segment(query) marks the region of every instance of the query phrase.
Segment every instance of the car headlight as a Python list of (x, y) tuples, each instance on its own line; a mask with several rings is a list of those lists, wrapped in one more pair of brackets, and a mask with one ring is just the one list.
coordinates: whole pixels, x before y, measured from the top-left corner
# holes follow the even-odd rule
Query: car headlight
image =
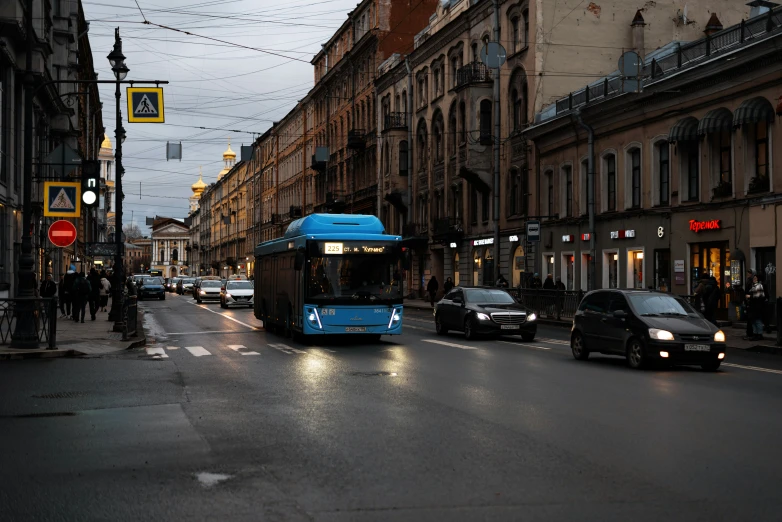
[(206, 292), (204, 290), (200, 290), (200, 295), (206, 295)]
[(394, 309), (391, 315), (391, 318), (389, 322), (388, 326), (389, 330), (393, 325), (395, 325), (400, 322), (402, 318), (401, 312), (402, 311), (398, 309)]
[(726, 341), (725, 334), (720, 330), (714, 334), (714, 341), (717, 342), (721, 342), (721, 343)]
[(225, 295), (226, 298), (232, 298), (232, 295), (230, 293), (226, 292)]
[(317, 309), (318, 308), (308, 308), (305, 310), (306, 318), (309, 323), (313, 328), (322, 329), (322, 326)]
[(476, 317), (480, 320), (486, 321), (490, 320), (490, 318), (488, 314), (478, 312), (477, 314), (476, 312)]
[(668, 331), (652, 328), (649, 329), (649, 334), (652, 339), (663, 340), (669, 341), (675, 339), (672, 333)]
[(527, 321), (535, 321), (537, 318), (536, 314), (534, 313), (530, 313), (527, 317)]

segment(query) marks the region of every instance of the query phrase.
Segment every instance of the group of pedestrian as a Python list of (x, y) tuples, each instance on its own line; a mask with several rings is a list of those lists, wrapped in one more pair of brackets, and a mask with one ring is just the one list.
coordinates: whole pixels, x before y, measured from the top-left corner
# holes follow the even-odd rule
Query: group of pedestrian
[[(53, 280), (49, 286), (45, 280), (42, 284), (41, 293), (42, 297), (45, 283), (48, 292), (57, 293), (60, 303), (61, 318), (69, 318), (77, 322), (84, 323), (88, 304), (91, 320), (96, 320), (97, 312), (106, 312), (111, 288), (107, 273), (104, 269), (99, 272), (93, 267), (87, 276), (83, 271), (78, 273), (74, 270), (68, 270), (66, 274), (61, 275), (59, 287), (53, 288)], [(46, 278), (51, 281), (51, 273)]]

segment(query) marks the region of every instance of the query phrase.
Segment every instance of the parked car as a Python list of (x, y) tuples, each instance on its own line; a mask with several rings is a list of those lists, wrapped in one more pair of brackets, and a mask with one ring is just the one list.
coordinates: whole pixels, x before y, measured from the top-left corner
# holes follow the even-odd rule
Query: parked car
[(246, 306), (253, 307), (254, 287), (252, 281), (243, 280), (230, 280), (221, 288), (220, 303), (222, 308), (228, 308), (232, 306)]
[(494, 288), (475, 288), (455, 287), (436, 304), (434, 312), (436, 330), (439, 335), (446, 335), (450, 329), (463, 331), (467, 340), (483, 334), (500, 335), (520, 335), (524, 341), (532, 341), (536, 335), (537, 325), (537, 315), (519, 303), (505, 290)]
[(592, 352), (626, 357), (629, 366), (638, 369), (652, 362), (664, 362), (669, 364), (700, 365), (705, 371), (716, 371), (726, 356), (725, 335), (720, 329), (707, 320), (681, 297), (656, 291), (611, 289), (593, 291), (586, 294), (575, 313), (571, 335), (571, 347), (574, 358), (585, 361)]
[(176, 290), (177, 282), (178, 282), (180, 278), (178, 277), (173, 277), (168, 280), (166, 286), (166, 291), (169, 292), (173, 292)]
[(193, 285), (195, 281), (195, 278), (181, 278), (177, 281), (176, 290), (176, 294), (183, 295), (192, 292)]
[(221, 296), (221, 291), (222, 285), (220, 279), (214, 280), (201, 280), (196, 290), (194, 290), (195, 298), (199, 304), (206, 300), (220, 300)]
[(157, 277), (147, 277), (145, 278), (140, 278), (140, 283), (137, 290), (138, 299), (141, 300), (148, 297), (157, 298), (163, 300), (165, 299), (165, 284), (163, 278)]

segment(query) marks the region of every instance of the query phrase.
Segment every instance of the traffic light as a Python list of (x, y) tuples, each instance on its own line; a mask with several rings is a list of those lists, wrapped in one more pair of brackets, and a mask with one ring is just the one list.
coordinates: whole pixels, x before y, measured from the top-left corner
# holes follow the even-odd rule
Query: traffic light
[(98, 203), (100, 187), (100, 161), (94, 160), (82, 161), (82, 202), (87, 206), (93, 206)]

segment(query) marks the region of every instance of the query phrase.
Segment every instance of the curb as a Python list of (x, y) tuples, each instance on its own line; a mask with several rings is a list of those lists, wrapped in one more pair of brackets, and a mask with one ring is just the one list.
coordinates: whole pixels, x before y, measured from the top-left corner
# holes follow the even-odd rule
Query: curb
[(72, 357), (80, 355), (82, 353), (72, 349), (66, 350), (57, 350), (24, 350), (0, 353), (0, 361), (7, 360), (41, 359), (45, 359), (67, 357)]

